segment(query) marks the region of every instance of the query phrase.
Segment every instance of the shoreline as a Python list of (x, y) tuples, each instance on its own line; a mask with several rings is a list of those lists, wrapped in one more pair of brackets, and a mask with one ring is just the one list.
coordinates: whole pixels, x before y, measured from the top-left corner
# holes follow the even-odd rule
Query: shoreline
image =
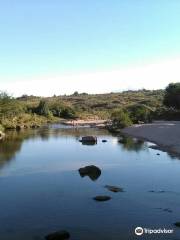
[(162, 151), (167, 152), (173, 157), (180, 157), (180, 141), (179, 143), (180, 135), (180, 121), (154, 121), (153, 123), (147, 124), (139, 124), (131, 126), (126, 128), (121, 131), (124, 134), (129, 136), (138, 138), (142, 140), (151, 142), (157, 145), (154, 146), (150, 146), (150, 148), (155, 149), (161, 150)]
[(94, 127), (92, 126), (96, 127), (100, 127), (104, 128), (105, 127), (107, 122), (109, 121), (105, 120), (101, 120), (97, 119), (88, 120), (78, 119), (76, 120), (66, 120), (61, 122), (62, 124), (76, 127), (90, 125), (88, 126)]

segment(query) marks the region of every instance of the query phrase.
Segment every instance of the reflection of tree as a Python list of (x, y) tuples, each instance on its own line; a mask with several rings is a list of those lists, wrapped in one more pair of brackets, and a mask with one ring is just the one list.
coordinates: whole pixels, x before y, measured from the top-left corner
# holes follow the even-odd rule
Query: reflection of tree
[(61, 136), (68, 137), (74, 137), (77, 141), (81, 136), (88, 135), (102, 135), (103, 133), (107, 136), (108, 132), (103, 130), (99, 131), (97, 130), (99, 129), (87, 128), (76, 128), (61, 126), (62, 127), (57, 127), (61, 125), (58, 125), (53, 128), (53, 126), (48, 127), (48, 126), (42, 128), (36, 129), (27, 129), (19, 131), (8, 131), (7, 130), (5, 139), (1, 140), (0, 143), (0, 168), (1, 168), (11, 160), (13, 160), (15, 156), (18, 152), (20, 152), (23, 141), (24, 141), (29, 139), (40, 138), (44, 141), (49, 141), (47, 140), (51, 137), (55, 137), (57, 138)]
[(13, 144), (11, 140), (7, 140), (5, 141), (1, 141), (0, 146), (0, 165), (1, 165), (7, 161), (8, 161), (14, 156), (16, 152), (20, 151), (21, 147), (21, 142), (19, 141), (13, 142)]
[(144, 148), (144, 142), (141, 140), (132, 138), (127, 136), (124, 136), (117, 141), (121, 144), (122, 144), (123, 148), (129, 151), (135, 151), (137, 152)]
[(4, 140), (0, 141), (0, 168), (4, 166), (6, 164), (10, 162), (21, 149), (22, 144), (25, 139), (32, 138), (36, 136), (36, 132), (35, 130), (30, 132), (29, 130), (25, 130), (23, 131), (18, 132), (16, 131), (10, 131), (6, 133), (6, 136)]

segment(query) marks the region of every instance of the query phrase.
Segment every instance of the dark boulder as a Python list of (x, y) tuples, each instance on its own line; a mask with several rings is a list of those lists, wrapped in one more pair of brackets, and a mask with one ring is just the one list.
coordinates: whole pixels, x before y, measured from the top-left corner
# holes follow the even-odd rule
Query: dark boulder
[(70, 238), (70, 235), (67, 231), (63, 230), (62, 231), (58, 231), (50, 234), (45, 237), (46, 240), (65, 240)]
[(103, 143), (106, 143), (108, 141), (106, 140), (102, 140)]
[(82, 136), (81, 142), (84, 143), (97, 143), (97, 137), (95, 136), (84, 136), (83, 138)]
[(81, 177), (83, 177), (88, 176), (91, 180), (95, 181), (96, 180), (100, 177), (101, 173), (101, 170), (97, 167), (93, 165), (89, 165), (91, 166), (87, 166), (79, 169), (79, 173)]
[(180, 227), (180, 222), (177, 222), (173, 224), (177, 227)]

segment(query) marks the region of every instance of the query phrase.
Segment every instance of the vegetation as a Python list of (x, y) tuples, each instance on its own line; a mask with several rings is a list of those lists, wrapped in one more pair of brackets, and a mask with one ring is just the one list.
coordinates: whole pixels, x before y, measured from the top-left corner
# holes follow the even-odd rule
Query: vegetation
[(165, 91), (164, 103), (167, 107), (171, 107), (176, 109), (180, 109), (180, 83), (170, 83), (167, 87)]
[(116, 110), (112, 113), (111, 118), (112, 122), (112, 126), (114, 130), (119, 129), (130, 126), (132, 123), (131, 119), (130, 118), (128, 113), (121, 109), (117, 109), (119, 110)]
[(128, 111), (131, 119), (133, 123), (141, 123), (139, 122), (147, 123), (152, 121), (153, 113), (153, 109), (150, 107), (143, 104), (135, 104), (127, 108)]
[(56, 96), (45, 98), (24, 95), (18, 98), (14, 98), (3, 92), (0, 93), (0, 129), (15, 128), (19, 126), (31, 127), (40, 125), (49, 122), (58, 121), (61, 119), (74, 119), (78, 118), (83, 119), (111, 119), (114, 126), (114, 128), (120, 128), (128, 126), (134, 123), (144, 122), (145, 123), (152, 121), (154, 119), (180, 119), (180, 83), (170, 84), (165, 90), (160, 90), (152, 91), (143, 89), (138, 91), (127, 91), (120, 93), (98, 94), (79, 93), (76, 91), (71, 95)]

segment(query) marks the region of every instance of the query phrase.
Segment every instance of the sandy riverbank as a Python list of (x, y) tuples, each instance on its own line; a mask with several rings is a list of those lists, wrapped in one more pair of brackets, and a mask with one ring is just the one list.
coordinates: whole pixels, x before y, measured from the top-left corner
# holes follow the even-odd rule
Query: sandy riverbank
[(63, 124), (74, 126), (82, 126), (87, 125), (91, 126), (104, 127), (107, 121), (108, 120), (95, 120), (97, 119), (93, 120), (83, 120), (80, 119), (76, 120), (64, 121)]
[(123, 129), (122, 132), (131, 136), (143, 139), (152, 142), (156, 143), (159, 147), (159, 149), (161, 149), (165, 151), (168, 151), (172, 153), (177, 154), (180, 156), (180, 121), (156, 121), (150, 124), (144, 124), (136, 125)]

